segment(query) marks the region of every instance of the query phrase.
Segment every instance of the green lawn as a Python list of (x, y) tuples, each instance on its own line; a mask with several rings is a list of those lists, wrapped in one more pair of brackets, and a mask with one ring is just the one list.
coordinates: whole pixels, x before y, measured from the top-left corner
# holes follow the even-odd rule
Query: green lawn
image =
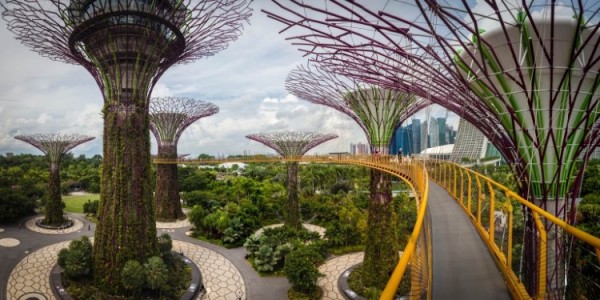
[(66, 206), (64, 210), (68, 212), (83, 213), (83, 206), (85, 202), (89, 199), (90, 200), (96, 200), (100, 198), (100, 194), (90, 194), (86, 195), (68, 196), (63, 196), (62, 199), (65, 202)]

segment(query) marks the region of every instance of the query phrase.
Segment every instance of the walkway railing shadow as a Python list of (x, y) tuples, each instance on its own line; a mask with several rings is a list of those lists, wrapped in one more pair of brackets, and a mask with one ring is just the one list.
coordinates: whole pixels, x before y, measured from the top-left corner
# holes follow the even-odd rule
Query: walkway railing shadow
[(238, 162), (242, 163), (263, 162), (273, 163), (291, 161), (321, 163), (358, 165), (383, 171), (401, 179), (410, 187), (415, 197), (417, 212), (417, 219), (412, 233), (398, 264), (392, 274), (382, 294), (382, 299), (393, 299), (404, 276), (410, 273), (410, 291), (408, 296), (412, 299), (430, 298), (432, 276), (431, 275), (431, 230), (427, 208), (428, 176), (424, 163), (406, 158), (400, 159), (396, 156), (372, 155), (357, 155), (337, 154), (333, 155), (307, 155), (299, 157), (285, 157), (260, 155), (221, 159), (180, 160), (154, 159), (154, 163), (161, 164), (201, 164), (205, 165)]
[[(584, 294), (596, 295), (600, 294), (600, 257), (600, 239), (564, 222), (500, 184), (485, 176), (456, 164), (444, 161), (428, 160), (425, 164), (432, 179), (444, 187), (453, 198), (462, 206), (491, 252), (506, 280), (514, 299), (540, 299), (551, 298), (586, 299)], [(523, 207), (531, 210), (536, 232), (527, 232), (528, 226), (524, 226)], [(529, 269), (521, 258), (527, 255), (537, 258), (534, 269)], [(564, 245), (569, 248), (562, 250), (565, 255), (555, 262), (556, 245)], [(553, 286), (559, 286), (561, 290), (553, 290), (549, 288), (551, 282)], [(526, 248), (525, 243), (532, 246), (530, 250)], [(556, 239), (562, 239), (562, 243), (557, 243)], [(527, 236), (534, 240), (525, 241)]]

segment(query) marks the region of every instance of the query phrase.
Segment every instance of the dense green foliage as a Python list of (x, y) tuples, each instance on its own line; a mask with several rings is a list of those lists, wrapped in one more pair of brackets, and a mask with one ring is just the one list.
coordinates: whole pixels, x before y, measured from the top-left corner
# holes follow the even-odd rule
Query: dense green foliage
[[(2, 190), (0, 194), (0, 222), (16, 220), (32, 213), (36, 203), (44, 204), (48, 192), (49, 172), (49, 164), (46, 157), (42, 155), (21, 154), (10, 156), (0, 156), (0, 186)], [(70, 153), (64, 156), (61, 162), (60, 174), (61, 182), (60, 191), (64, 194), (72, 190), (86, 190), (92, 192), (99, 192), (99, 184), (100, 180), (99, 167), (102, 158), (98, 155), (91, 158), (86, 158), (82, 155), (76, 158)]]
[(72, 241), (67, 248), (60, 250), (57, 263), (63, 268), (63, 283), (67, 288), (69, 295), (76, 299), (176, 299), (181, 297), (185, 292), (191, 280), (191, 269), (183, 261), (180, 255), (172, 253), (172, 241), (170, 236), (166, 233), (157, 237), (161, 255), (151, 257), (144, 261), (128, 260), (120, 272), (120, 282), (117, 288), (121, 292), (122, 296), (109, 295), (101, 291), (92, 282), (92, 245), (89, 238), (85, 236), (78, 240)]
[(322, 262), (323, 258), (322, 254), (314, 247), (301, 244), (299, 245), (286, 257), (283, 270), (294, 290), (310, 295), (314, 292), (317, 286), (316, 284), (318, 279), (322, 274), (320, 274), (316, 264)]
[(63, 273), (67, 278), (74, 279), (90, 276), (92, 271), (92, 245), (88, 236), (83, 236), (78, 240), (74, 240), (69, 244), (68, 248), (64, 248), (59, 251), (58, 258), (58, 265), (63, 269)]
[(253, 260), (255, 269), (262, 274), (276, 273), (282, 270), (287, 255), (301, 244), (311, 243), (311, 247), (315, 247), (320, 252), (325, 252), (322, 248), (323, 244), (320, 240), (319, 234), (314, 232), (310, 232), (304, 229), (300, 230), (295, 230), (285, 226), (283, 227), (271, 228), (265, 229), (260, 236), (253, 235), (248, 238), (244, 245), (249, 254), (249, 258)]
[(36, 204), (34, 199), (23, 195), (23, 192), (19, 189), (4, 188), (0, 188), (0, 223), (14, 221), (18, 220), (21, 217), (29, 215), (33, 213), (35, 208)]
[(97, 200), (92, 201), (88, 199), (86, 203), (83, 204), (83, 213), (86, 213), (84, 214), (89, 215), (96, 216), (98, 212), (99, 204), (99, 202), (101, 201)]

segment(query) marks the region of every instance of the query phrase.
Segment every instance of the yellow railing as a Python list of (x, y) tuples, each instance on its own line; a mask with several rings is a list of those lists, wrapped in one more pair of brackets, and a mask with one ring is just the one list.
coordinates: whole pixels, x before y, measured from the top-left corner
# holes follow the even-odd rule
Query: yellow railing
[(400, 259), (382, 294), (381, 299), (392, 299), (395, 294), (408, 266), (410, 266), (410, 291), (409, 295), (411, 299), (420, 299), (424, 296), (430, 299), (431, 283), (431, 234), (427, 207), (428, 183), (427, 170), (422, 162), (412, 161), (406, 158), (400, 161), (396, 156), (364, 156), (338, 155), (287, 157), (283, 158), (279, 157), (258, 155), (234, 158), (197, 160), (154, 159), (154, 163), (161, 164), (219, 164), (227, 162), (235, 162), (248, 163), (297, 161), (302, 162), (345, 164), (364, 166), (386, 172), (403, 180), (412, 189), (417, 205), (417, 218), (413, 231)]
[[(565, 261), (558, 266), (559, 272), (552, 275), (548, 273), (550, 263), (554, 263), (552, 254), (556, 251), (554, 240), (549, 242), (549, 235), (552, 239), (561, 238), (566, 241), (571, 241), (571, 253), (587, 250), (588, 260), (577, 264), (595, 267), (599, 270), (600, 239), (576, 228), (559, 219), (553, 215), (521, 197), (514, 192), (485, 176), (471, 170), (450, 162), (430, 160), (425, 162), (430, 176), (447, 190), (463, 208), (470, 218), (495, 259), (508, 284), (514, 299), (538, 299), (564, 297), (565, 291), (565, 285), (559, 281), (564, 281), (565, 272), (569, 272), (566, 277), (572, 277), (579, 276), (577, 268), (564, 267)], [(516, 257), (520, 257), (523, 245), (524, 232), (522, 206), (529, 208), (533, 217), (536, 232), (528, 236), (536, 240), (530, 244), (536, 247), (535, 252), (537, 259), (535, 270), (523, 270), (523, 265)], [(560, 287), (560, 291), (548, 289), (547, 284), (554, 281)], [(525, 281), (529, 281), (530, 291), (527, 291)], [(526, 274), (536, 274), (535, 278), (528, 278)], [(556, 266), (550, 265), (553, 271)]]

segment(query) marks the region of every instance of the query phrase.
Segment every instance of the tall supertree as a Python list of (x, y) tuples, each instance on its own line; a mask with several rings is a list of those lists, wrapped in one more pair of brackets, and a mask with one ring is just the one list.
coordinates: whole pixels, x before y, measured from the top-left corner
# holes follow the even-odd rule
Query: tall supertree
[(100, 207), (93, 251), (94, 261), (94, 280), (97, 287), (112, 294), (121, 290), (120, 275), (125, 262), (132, 259), (141, 261), (158, 253), (154, 211), (150, 178), (150, 145), (148, 103), (153, 88), (163, 73), (171, 66), (178, 63), (188, 63), (200, 58), (212, 55), (225, 48), (241, 34), (243, 23), (251, 16), (250, 1), (226, 0), (122, 0), (118, 1), (98, 0), (6, 0), (2, 14), (9, 28), (21, 42), (35, 51), (54, 60), (81, 65), (93, 76), (102, 92), (104, 100), (103, 160)]
[[(289, 92), (306, 101), (327, 106), (348, 115), (362, 128), (372, 149), (380, 154), (387, 154), (393, 133), (402, 123), (412, 115), (429, 104), (427, 100), (406, 93), (370, 85), (362, 85), (343, 76), (337, 75), (318, 66), (302, 66), (290, 72), (286, 80), (286, 87)], [(363, 266), (363, 283), (367, 286), (383, 288), (391, 272), (397, 263), (399, 250), (395, 233), (395, 221), (393, 212), (390, 175), (381, 171), (372, 169), (370, 176), (370, 194), (367, 236)]]
[(30, 135), (19, 135), (14, 138), (32, 145), (42, 151), (47, 156), (49, 163), (49, 175), (48, 190), (45, 203), (45, 217), (42, 223), (47, 225), (56, 226), (60, 226), (64, 224), (62, 200), (60, 189), (60, 163), (64, 155), (76, 146), (94, 139), (94, 137), (72, 134), (34, 134)]
[(311, 149), (327, 141), (339, 137), (334, 134), (321, 134), (314, 132), (297, 132), (285, 131), (279, 132), (246, 135), (247, 138), (261, 143), (273, 149), (280, 155), (285, 158), (296, 159), (286, 161), (288, 174), (287, 182), (288, 198), (286, 211), (284, 225), (298, 230), (302, 229), (302, 224), (300, 214), (300, 208), (298, 192), (298, 159)]
[[(161, 159), (178, 159), (177, 146), (180, 137), (184, 130), (194, 122), (202, 118), (215, 114), (220, 110), (217, 106), (209, 102), (197, 101), (187, 98), (163, 97), (165, 98), (151, 98), (149, 109), (150, 117), (150, 129), (157, 141), (158, 149), (157, 157)], [(155, 198), (156, 200), (156, 216), (158, 220), (169, 221), (180, 219), (185, 216), (182, 210), (180, 200), (177, 168), (177, 164), (158, 164), (157, 168)]]
[[(514, 170), (522, 197), (572, 224), (575, 220), (575, 200), (578, 196), (585, 168), (575, 162), (581, 158), (584, 167), (590, 154), (600, 143), (600, 106), (598, 100), (600, 81), (600, 54), (597, 50), (600, 41), (599, 4), (591, 1), (572, 1), (565, 4), (554, 1), (486, 1), (481, 3), (425, 0), (417, 1), (390, 1), (385, 8), (373, 9), (353, 0), (343, 1), (333, 0), (328, 3), (307, 4), (296, 1), (280, 6), (285, 12), (270, 15), (290, 27), (311, 32), (302, 34), (295, 31), (290, 38), (312, 58), (348, 76), (391, 87), (411, 86), (416, 90), (420, 90), (433, 101), (451, 109), (479, 128), (501, 151)], [(560, 298), (564, 296), (569, 243), (558, 227), (548, 222), (544, 224), (549, 232), (547, 291), (551, 297)], [(535, 296), (537, 288), (533, 278), (537, 278), (536, 232), (532, 212), (526, 209), (525, 217), (523, 277), (529, 293)]]

